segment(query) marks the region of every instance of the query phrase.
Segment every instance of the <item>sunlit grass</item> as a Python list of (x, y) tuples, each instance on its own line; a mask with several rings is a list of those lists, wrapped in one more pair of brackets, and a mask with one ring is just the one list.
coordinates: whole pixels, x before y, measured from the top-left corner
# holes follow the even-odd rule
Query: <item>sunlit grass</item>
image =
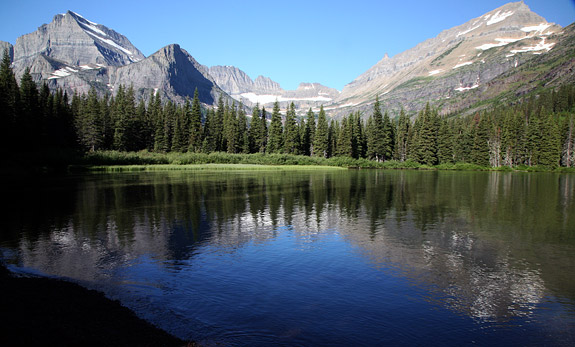
[(358, 159), (347, 157), (336, 157), (328, 158), (286, 154), (265, 154), (261, 153), (249, 154), (233, 154), (221, 152), (207, 153), (161, 153), (145, 151), (135, 152), (105, 151), (99, 151), (86, 154), (80, 164), (75, 167), (92, 171), (103, 171), (107, 172), (122, 171), (198, 170), (317, 170), (350, 168), (367, 169), (408, 169), (431, 170), (472, 171), (536, 171), (575, 172), (575, 168), (564, 168), (526, 167), (522, 166), (513, 168), (505, 167), (485, 167), (467, 163), (454, 163), (435, 165), (427, 165), (408, 160), (403, 162), (394, 160), (379, 162), (362, 158)]

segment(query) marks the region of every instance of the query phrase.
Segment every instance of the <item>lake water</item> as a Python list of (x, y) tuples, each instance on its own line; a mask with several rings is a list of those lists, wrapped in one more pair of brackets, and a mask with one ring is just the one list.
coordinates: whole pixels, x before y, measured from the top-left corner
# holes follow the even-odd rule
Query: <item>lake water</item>
[(316, 346), (325, 345), (575, 345), (575, 175), (540, 173), (337, 170), (331, 171), (190, 171), (139, 173), (99, 174), (28, 180), (6, 184), (4, 215), (1, 222), (0, 253), (13, 270), (68, 278), (90, 288), (99, 289), (160, 327), (180, 337), (223, 346), (290, 345)]

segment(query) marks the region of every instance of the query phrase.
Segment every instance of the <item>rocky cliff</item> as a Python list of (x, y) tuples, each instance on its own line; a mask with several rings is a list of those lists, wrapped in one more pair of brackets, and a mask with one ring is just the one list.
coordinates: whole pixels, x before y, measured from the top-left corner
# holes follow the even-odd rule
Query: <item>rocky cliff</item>
[(35, 32), (19, 37), (13, 50), (13, 65), (18, 79), (27, 67), (37, 82), (46, 82), (52, 89), (61, 88), (70, 93), (87, 93), (92, 86), (102, 93), (113, 93), (120, 85), (133, 86), (137, 98), (147, 98), (152, 91), (159, 93), (163, 99), (182, 103), (187, 97), (193, 97), (195, 88), (198, 89), (201, 102), (212, 105), (221, 93), (227, 99), (226, 93), (217, 86), (205, 67), (200, 64), (187, 52), (177, 45), (166, 46), (147, 58), (124, 36), (105, 26), (91, 21), (74, 12), (69, 11), (65, 14), (56, 15), (51, 23), (42, 25)]

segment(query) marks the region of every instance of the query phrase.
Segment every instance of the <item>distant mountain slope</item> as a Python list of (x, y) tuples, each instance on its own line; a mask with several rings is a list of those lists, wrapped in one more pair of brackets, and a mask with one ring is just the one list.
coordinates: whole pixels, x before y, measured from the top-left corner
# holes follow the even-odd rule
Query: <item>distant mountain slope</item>
[(331, 103), (339, 96), (339, 92), (335, 89), (324, 86), (318, 83), (301, 83), (296, 90), (285, 90), (276, 82), (267, 77), (259, 76), (253, 80), (243, 71), (233, 66), (214, 66), (209, 68), (209, 72), (214, 78), (217, 84), (231, 96), (237, 100), (248, 106), (253, 106), (257, 104), (270, 108), (277, 99), (281, 107), (286, 108), (292, 101), (300, 113), (306, 112), (310, 108), (316, 108), (323, 104)]
[(459, 101), (473, 90), (485, 91), (489, 86), (489, 82), (513, 69), (523, 65), (538, 56), (548, 54), (554, 50), (560, 40), (561, 27), (548, 22), (540, 16), (534, 13), (522, 2), (507, 4), (459, 26), (443, 31), (437, 36), (391, 58), (386, 57), (345, 87), (336, 102), (328, 107), (332, 114), (344, 115), (353, 110), (369, 110), (377, 94), (385, 108), (396, 113), (402, 108), (408, 111), (418, 111), (428, 102), (443, 107), (443, 112), (455, 111), (468, 106), (470, 102)]

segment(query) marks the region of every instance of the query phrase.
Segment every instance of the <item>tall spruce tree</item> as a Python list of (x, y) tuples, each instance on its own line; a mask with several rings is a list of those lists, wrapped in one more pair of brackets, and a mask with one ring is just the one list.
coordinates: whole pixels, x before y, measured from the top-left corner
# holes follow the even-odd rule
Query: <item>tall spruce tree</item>
[(299, 154), (300, 142), (299, 125), (297, 121), (296, 114), (295, 106), (293, 102), (292, 102), (289, 107), (286, 111), (286, 118), (285, 125), (284, 138), (283, 151), (288, 154)]
[(316, 127), (315, 122), (315, 115), (312, 109), (310, 108), (307, 113), (307, 117), (305, 123), (305, 127), (303, 136), (302, 141), (303, 154), (309, 156), (313, 155), (313, 140), (315, 136), (315, 131)]
[(319, 112), (316, 130), (313, 142), (313, 154), (314, 156), (327, 158), (329, 154), (329, 127), (328, 123), (324, 109), (322, 104)]
[(189, 126), (189, 151), (194, 152), (200, 152), (202, 145), (202, 140), (201, 136), (202, 132), (201, 125), (202, 124), (201, 120), (202, 116), (201, 111), (201, 107), (199, 99), (199, 92), (196, 86), (192, 103), (190, 116), (189, 117)]
[(410, 126), (410, 122), (408, 117), (403, 109), (402, 109), (396, 123), (395, 139), (394, 150), (394, 159), (403, 162), (407, 160), (408, 148), (408, 135)]
[(370, 121), (368, 121), (368, 125), (366, 130), (367, 140), (367, 154), (368, 158), (378, 161), (385, 161), (387, 149), (384, 146), (390, 142), (385, 138), (383, 117), (378, 96), (376, 96), (376, 100), (374, 104), (373, 114)]
[(267, 149), (268, 153), (280, 153), (283, 148), (283, 127), (281, 117), (279, 102), (277, 100), (274, 104), (268, 137), (268, 142)]

